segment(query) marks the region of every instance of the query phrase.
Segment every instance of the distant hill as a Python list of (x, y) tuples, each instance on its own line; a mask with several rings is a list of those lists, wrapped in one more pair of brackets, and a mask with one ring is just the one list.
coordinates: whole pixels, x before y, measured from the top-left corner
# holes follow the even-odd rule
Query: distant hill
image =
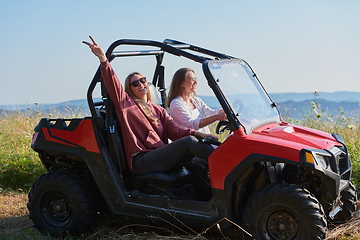
[(314, 93), (296, 93), (292, 92), (282, 93), (269, 93), (269, 94), (273, 101), (277, 102), (277, 103), (289, 101), (293, 101), (297, 102), (307, 100), (321, 99), (330, 101), (339, 102), (360, 102), (360, 92), (344, 91), (341, 91), (337, 92), (318, 92), (316, 97)]
[[(344, 101), (338, 102), (321, 99), (316, 99), (315, 103), (317, 107), (317, 111), (324, 116), (343, 116), (347, 118), (352, 117), (356, 119), (360, 119), (360, 102), (354, 102)], [(312, 104), (313, 100), (304, 100), (302, 101), (291, 101), (281, 102), (277, 103), (278, 108), (282, 116), (286, 118), (298, 119), (302, 119), (306, 116), (314, 116), (314, 112), (312, 110)]]
[(282, 116), (291, 118), (296, 119), (300, 119), (315, 113), (311, 112), (312, 108), (311, 102), (315, 102), (318, 107), (317, 111), (321, 114), (327, 116), (334, 115), (332, 116), (337, 116), (341, 115), (347, 117), (353, 117), (360, 120), (360, 92), (342, 91), (329, 93), (328, 92), (308, 93), (273, 93), (269, 94), (273, 101), (277, 103), (278, 108)]
[[(346, 117), (352, 117), (360, 119), (360, 92), (355, 92), (345, 91), (343, 92), (335, 92), (331, 93), (323, 92), (317, 93), (316, 96), (312, 93), (271, 93), (269, 94), (272, 99), (277, 105), (282, 116), (289, 117), (295, 119), (301, 119), (310, 114), (312, 109), (311, 102), (316, 102), (320, 107), (319, 111), (324, 110), (328, 116), (331, 114), (337, 116), (341, 114)], [(90, 115), (87, 102), (85, 99), (80, 99), (70, 101), (52, 104), (34, 104), (12, 105), (0, 106), (0, 115), (6, 113), (11, 113), (20, 111), (27, 114), (33, 114), (37, 112), (48, 114), (58, 113), (57, 115), (68, 117)], [(203, 96), (198, 96), (209, 106), (215, 109), (219, 108), (219, 104), (215, 97)], [(94, 101), (99, 101), (102, 99), (94, 99)], [(339, 111), (340, 107), (343, 110)]]
[(49, 114), (67, 117), (81, 116), (90, 115), (90, 113), (87, 102), (84, 98), (79, 100), (73, 100), (59, 103), (49, 104), (41, 104), (41, 103), (14, 105), (0, 105), (0, 116), (3, 114), (10, 114), (14, 113), (21, 112), (27, 115), (33, 115), (39, 113), (45, 114)]

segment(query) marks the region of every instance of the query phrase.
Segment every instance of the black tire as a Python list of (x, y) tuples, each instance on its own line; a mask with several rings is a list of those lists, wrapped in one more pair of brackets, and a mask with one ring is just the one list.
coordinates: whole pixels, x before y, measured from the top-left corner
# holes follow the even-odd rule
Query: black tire
[(49, 172), (41, 176), (33, 185), (28, 195), (29, 201), (27, 205), (29, 212), (29, 218), (33, 221), (34, 225), (40, 232), (48, 234), (52, 236), (65, 236), (69, 235), (77, 236), (89, 230), (95, 224), (97, 217), (97, 202), (94, 192), (88, 184), (76, 174), (68, 171), (56, 171)]
[(331, 221), (331, 223), (337, 224), (344, 223), (351, 219), (356, 211), (357, 198), (356, 193), (356, 189), (353, 183), (351, 181), (350, 184), (348, 188), (341, 194), (341, 200), (343, 204), (342, 208), (343, 210), (336, 214), (333, 220), (329, 220)]
[(251, 196), (245, 207), (241, 222), (244, 229), (252, 234), (252, 239), (245, 235), (249, 239), (265, 240), (287, 239), (305, 240), (318, 239), (326, 239), (327, 223), (323, 209), (316, 198), (307, 190), (294, 185), (284, 184), (269, 184)]

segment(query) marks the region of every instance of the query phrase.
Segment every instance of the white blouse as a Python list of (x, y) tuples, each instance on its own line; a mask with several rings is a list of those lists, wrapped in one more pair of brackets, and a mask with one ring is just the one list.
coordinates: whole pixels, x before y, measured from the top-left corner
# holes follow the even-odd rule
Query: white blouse
[(192, 103), (197, 107), (193, 109), (183, 100), (184, 99), (180, 96), (171, 101), (169, 110), (171, 116), (181, 127), (186, 128), (190, 128), (206, 133), (210, 133), (208, 126), (206, 126), (200, 129), (199, 126), (200, 120), (207, 117), (220, 113), (220, 110), (214, 110), (207, 106), (200, 98), (196, 97), (191, 97)]

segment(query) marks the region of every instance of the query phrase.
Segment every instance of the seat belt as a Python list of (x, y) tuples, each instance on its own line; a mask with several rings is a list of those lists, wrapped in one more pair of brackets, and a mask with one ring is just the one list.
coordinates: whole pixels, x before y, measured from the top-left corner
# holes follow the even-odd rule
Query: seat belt
[(159, 76), (157, 86), (158, 84), (160, 95), (161, 95), (162, 103), (162, 107), (166, 109), (166, 104), (167, 98), (166, 93), (165, 82), (164, 75), (165, 67), (161, 65), (160, 67), (159, 65)]
[[(120, 155), (120, 143), (121, 145), (117, 131), (117, 126), (116, 128), (117, 123), (114, 117), (114, 106), (111, 100), (107, 98), (105, 107), (106, 109), (106, 124), (108, 140), (108, 144), (111, 155), (116, 158), (114, 162), (117, 169), (120, 175), (122, 175), (122, 172), (124, 169), (122, 162), (122, 159)], [(119, 147), (117, 150), (115, 146)]]

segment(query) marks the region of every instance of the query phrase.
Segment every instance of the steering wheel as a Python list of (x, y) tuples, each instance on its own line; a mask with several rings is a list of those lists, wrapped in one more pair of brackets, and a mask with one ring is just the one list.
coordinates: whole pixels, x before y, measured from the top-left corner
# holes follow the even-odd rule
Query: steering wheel
[(226, 130), (230, 130), (230, 122), (228, 121), (219, 121), (216, 127), (216, 131), (215, 129), (216, 134), (221, 134)]

